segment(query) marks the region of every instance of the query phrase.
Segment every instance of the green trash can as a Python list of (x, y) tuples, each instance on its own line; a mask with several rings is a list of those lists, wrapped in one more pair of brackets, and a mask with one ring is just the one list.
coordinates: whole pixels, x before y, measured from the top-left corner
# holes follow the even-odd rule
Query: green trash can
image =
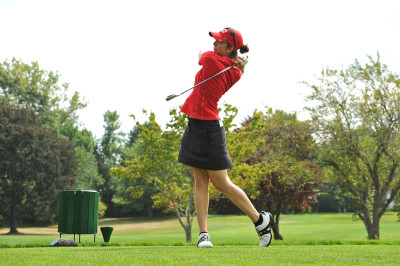
[(94, 234), (94, 242), (96, 237), (98, 224), (98, 214), (99, 196), (99, 192), (92, 190), (85, 190), (79, 189), (75, 191), (69, 190), (60, 191), (59, 196), (59, 205), (58, 230), (61, 239), (62, 234), (74, 234), (74, 241), (75, 239), (75, 234), (79, 234), (79, 243), (81, 234)]

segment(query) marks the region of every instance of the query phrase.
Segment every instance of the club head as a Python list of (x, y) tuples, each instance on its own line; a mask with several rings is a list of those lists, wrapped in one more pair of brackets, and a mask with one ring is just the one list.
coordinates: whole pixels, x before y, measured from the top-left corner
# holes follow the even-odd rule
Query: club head
[(172, 95), (170, 95), (166, 97), (166, 101), (169, 101), (174, 98), (178, 96), (174, 94)]

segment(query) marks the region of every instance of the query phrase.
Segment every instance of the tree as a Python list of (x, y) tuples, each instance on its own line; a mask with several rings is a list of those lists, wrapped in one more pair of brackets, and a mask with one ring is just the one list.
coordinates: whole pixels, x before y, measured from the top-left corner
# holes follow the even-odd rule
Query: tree
[(77, 122), (78, 117), (76, 111), (85, 107), (87, 104), (81, 101), (78, 92), (75, 92), (71, 98), (68, 98), (67, 93), (69, 83), (63, 83), (60, 88), (59, 81), (60, 76), (57, 72), (41, 70), (37, 62), (33, 62), (29, 65), (13, 58), (10, 62), (6, 61), (0, 64), (0, 104), (4, 105), (30, 109), (39, 115), (40, 122), (42, 126), (57, 129), (67, 121)]
[(355, 216), (362, 220), (367, 230), (369, 239), (380, 239), (379, 224), (381, 217), (400, 189), (400, 177), (399, 173), (400, 153), (399, 147), (400, 141), (400, 110), (399, 106), (400, 98), (400, 79), (398, 75), (388, 70), (387, 66), (381, 63), (378, 54), (376, 60), (369, 56), (368, 61), (363, 67), (357, 59), (346, 69), (323, 69), (315, 84), (305, 83), (312, 89), (312, 93), (306, 98), (314, 104), (307, 108), (311, 116), (315, 136), (321, 148), (319, 163), (328, 168), (331, 181), (341, 188), (340, 195), (351, 200), (352, 206), (355, 212)]
[[(132, 130), (128, 133), (128, 141), (127, 146), (129, 147), (133, 146), (142, 130), (141, 131), (141, 127), (137, 125), (135, 125)], [(146, 123), (145, 121), (144, 126), (147, 126), (147, 122)]]
[(77, 169), (76, 188), (79, 188), (95, 190), (99, 190), (104, 183), (103, 177), (99, 174), (97, 162), (96, 158), (94, 153), (95, 145), (94, 139), (92, 133), (86, 129), (81, 130), (75, 125), (72, 122), (68, 121), (60, 128), (61, 135), (65, 137), (69, 140), (74, 143), (74, 149), (78, 163), (77, 164)]
[(392, 210), (397, 211), (398, 220), (400, 221), (400, 191), (397, 196), (396, 198), (395, 196), (394, 205), (394, 209)]
[(54, 222), (57, 214), (58, 190), (63, 189), (70, 189), (74, 187), (76, 161), (73, 146), (69, 141), (57, 138), (51, 129), (41, 127), (38, 117), (33, 111), (4, 106), (0, 106), (0, 190), (1, 194), (0, 201), (0, 214), (9, 221), (10, 233), (17, 233), (17, 222), (23, 220), (41, 224)]
[(136, 123), (142, 129), (136, 141), (140, 146), (141, 154), (131, 154), (131, 158), (123, 160), (120, 166), (111, 170), (111, 175), (115, 177), (119, 177), (123, 179), (129, 179), (132, 185), (131, 190), (131, 194), (134, 199), (143, 196), (145, 185), (152, 185), (157, 189), (159, 193), (152, 197), (156, 208), (167, 206), (169, 210), (175, 213), (186, 234), (186, 240), (189, 244), (192, 240), (191, 235), (192, 223), (195, 211), (193, 207), (194, 181), (192, 174), (187, 167), (178, 163), (177, 161), (181, 138), (185, 127), (185, 116), (177, 111), (176, 109), (172, 109), (170, 113), (172, 117), (171, 121), (167, 125), (167, 130), (163, 131), (156, 121), (154, 113), (150, 113), (148, 117), (148, 124), (144, 124)]
[(123, 141), (124, 133), (120, 132), (119, 131), (121, 124), (119, 120), (119, 114), (115, 111), (106, 111), (104, 115), (104, 133), (100, 141), (95, 148), (95, 153), (98, 165), (99, 173), (102, 175), (104, 182), (100, 189), (102, 199), (107, 206), (106, 216), (116, 215), (115, 210), (115, 204), (112, 200), (116, 192), (116, 185), (117, 179), (113, 179), (110, 175), (110, 169), (117, 165), (118, 160), (122, 153), (122, 145)]
[(317, 198), (317, 202), (311, 204), (312, 211), (317, 213), (326, 212), (330, 213), (335, 212), (353, 212), (350, 203), (343, 198), (337, 195), (336, 190), (337, 192), (337, 187), (333, 187), (325, 186), (329, 184), (324, 184), (324, 186), (318, 187), (319, 192)]
[(228, 148), (234, 163), (231, 173), (232, 180), (240, 185), (249, 195), (253, 200), (257, 208), (268, 210), (274, 217), (272, 228), (275, 240), (283, 240), (279, 230), (280, 215), (287, 204), (298, 211), (307, 211), (311, 202), (315, 200), (314, 186), (318, 183), (321, 173), (319, 167), (308, 159), (315, 151), (315, 146), (308, 127), (306, 123), (297, 120), (296, 115), (278, 111), (273, 112), (271, 108), (264, 113), (256, 111), (252, 117), (243, 122), (242, 127), (228, 135)]
[[(145, 216), (152, 219), (154, 212), (154, 201), (152, 197), (159, 193), (159, 192), (155, 186), (151, 184), (145, 184), (141, 178), (135, 180), (135, 183), (131, 183), (129, 179), (123, 179), (116, 183), (116, 193), (111, 201), (119, 205), (119, 215), (126, 216), (136, 215)], [(129, 133), (128, 141), (122, 152), (121, 159), (121, 165), (124, 165), (124, 161), (129, 159), (132, 154), (140, 155), (144, 152), (137, 140), (139, 135), (142, 131), (140, 126), (135, 125)], [(143, 192), (140, 197), (132, 197), (132, 187), (135, 187), (137, 184), (142, 186)], [(141, 126), (148, 127), (148, 122), (146, 122)]]

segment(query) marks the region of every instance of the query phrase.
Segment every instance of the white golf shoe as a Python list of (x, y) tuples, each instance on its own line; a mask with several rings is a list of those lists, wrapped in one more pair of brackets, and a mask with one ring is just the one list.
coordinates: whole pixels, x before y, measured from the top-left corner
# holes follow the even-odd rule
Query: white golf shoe
[(273, 219), (272, 214), (268, 212), (263, 211), (259, 214), (263, 216), (263, 221), (261, 225), (255, 227), (255, 228), (260, 239), (260, 243), (259, 246), (262, 247), (267, 247), (270, 245), (272, 238), (271, 226), (272, 220)]
[(197, 247), (204, 248), (212, 248), (213, 246), (213, 245), (210, 241), (210, 235), (207, 233), (201, 233), (198, 238)]

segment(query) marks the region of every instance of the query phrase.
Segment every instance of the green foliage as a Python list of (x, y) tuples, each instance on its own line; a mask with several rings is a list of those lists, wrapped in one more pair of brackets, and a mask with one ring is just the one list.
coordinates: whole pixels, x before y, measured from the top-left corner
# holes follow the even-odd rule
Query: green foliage
[(272, 213), (274, 217), (273, 231), (275, 239), (282, 239), (279, 230), (279, 217), (284, 207), (288, 205), (297, 210), (307, 211), (310, 203), (315, 199), (315, 193), (313, 187), (318, 181), (322, 174), (319, 168), (311, 160), (315, 152), (315, 145), (308, 124), (297, 120), (295, 115), (286, 113), (282, 111), (274, 111), (269, 109), (264, 113), (255, 111), (252, 117), (243, 123), (242, 127), (232, 132), (228, 133), (227, 138), (228, 149), (233, 160), (234, 166), (230, 173), (233, 182), (237, 184), (246, 191), (248, 195), (254, 199), (255, 204), (258, 209), (265, 209)]
[(396, 212), (397, 212), (398, 219), (400, 222), (400, 192), (399, 192), (394, 201), (394, 209), (392, 209)]
[[(151, 198), (159, 192), (156, 187), (151, 184), (143, 184), (142, 179), (137, 179), (133, 185), (128, 179), (123, 179), (118, 182), (116, 186), (116, 193), (113, 198), (113, 202), (119, 205), (119, 213), (123, 216), (146, 216), (151, 218), (156, 210), (153, 207), (155, 201)], [(142, 130), (140, 125), (135, 125), (128, 135), (128, 142), (122, 152), (121, 161), (123, 165), (124, 160), (129, 160), (132, 154), (140, 155), (144, 153), (137, 141)], [(143, 193), (140, 197), (132, 196), (135, 192), (133, 188), (140, 183), (142, 183), (143, 189)], [(148, 127), (148, 123), (147, 121), (143, 123), (143, 127)], [(158, 211), (162, 212), (163, 208), (159, 208)]]
[[(137, 125), (135, 125), (133, 129), (128, 133), (128, 141), (127, 146), (130, 147), (135, 143), (138, 138), (138, 137), (141, 132), (141, 127)], [(146, 122), (145, 121), (144, 126), (147, 126)]]
[[(167, 125), (167, 130), (163, 131), (155, 119), (154, 113), (148, 114), (148, 121), (144, 124), (136, 123), (141, 131), (136, 141), (137, 149), (141, 152), (130, 154), (130, 157), (124, 159), (119, 167), (111, 169), (111, 176), (118, 177), (129, 180), (131, 184), (129, 190), (132, 198), (140, 198), (144, 196), (147, 188), (152, 185), (158, 193), (152, 197), (155, 208), (168, 207), (166, 210), (170, 210), (176, 214), (180, 223), (185, 230), (187, 237), (187, 241), (191, 243), (191, 225), (193, 218), (193, 194), (194, 184), (192, 176), (186, 167), (178, 163), (177, 160), (181, 138), (186, 124), (185, 116), (174, 108), (170, 113), (172, 119)], [(186, 222), (181, 218), (186, 217)], [(147, 115), (147, 111), (142, 111)]]
[[(14, 58), (10, 61), (5, 61), (0, 64), (0, 106), (7, 106), (23, 110), (27, 109), (31, 111), (35, 114), (35, 125), (31, 125), (27, 122), (21, 123), (21, 127), (51, 128), (50, 132), (52, 137), (54, 135), (64, 140), (58, 142), (69, 143), (67, 139), (75, 144), (75, 151), (77, 154), (79, 172), (88, 167), (87, 163), (89, 154), (83, 155), (85, 150), (88, 154), (90, 149), (93, 151), (93, 147), (88, 147), (93, 144), (93, 139), (90, 132), (84, 130), (79, 132), (77, 128), (79, 125), (77, 111), (85, 107), (86, 103), (81, 101), (79, 93), (75, 92), (70, 98), (67, 95), (69, 84), (65, 83), (60, 85), (60, 75), (56, 72), (44, 70), (40, 68), (38, 63), (34, 62), (27, 64)], [(26, 213), (25, 218), (19, 218), (26, 221), (31, 222), (45, 223), (54, 219), (54, 212), (57, 208), (54, 206), (48, 207), (44, 210), (35, 206), (32, 210)], [(55, 149), (54, 153), (57, 153), (57, 149), (63, 148), (65, 153), (63, 165), (67, 165), (68, 160), (70, 169), (64, 169), (61, 175), (68, 176), (75, 173), (76, 163), (75, 156), (68, 153), (72, 151), (66, 146)], [(22, 178), (21, 183), (29, 183), (33, 190), (36, 186), (40, 187), (41, 182), (29, 181), (27, 173), (26, 180)], [(56, 160), (58, 155), (51, 159), (50, 152), (46, 157), (49, 162)], [(86, 174), (97, 178), (96, 169), (92, 169), (91, 173)], [(69, 188), (73, 189), (70, 184), (66, 184), (66, 187), (57, 187), (57, 189), (65, 189)], [(54, 186), (49, 186), (49, 194), (53, 193)], [(30, 172), (44, 171), (39, 169), (32, 169)], [(54, 177), (49, 179), (59, 178), (58, 174), (54, 173)], [(4, 164), (8, 158), (0, 158)], [(28, 196), (23, 197), (23, 203), (27, 200)], [(53, 140), (46, 146), (54, 145), (50, 144), (57, 141)], [(38, 156), (42, 161), (46, 158)], [(40, 162), (45, 166), (46, 162)], [(53, 199), (48, 202), (54, 203)], [(25, 119), (34, 119), (30, 117)], [(39, 136), (30, 136), (34, 138)], [(44, 129), (36, 129), (39, 131)], [(54, 199), (58, 199), (55, 195)]]
[(387, 66), (379, 62), (379, 53), (376, 60), (369, 56), (369, 62), (362, 66), (357, 60), (346, 69), (340, 70), (325, 68), (315, 84), (304, 83), (312, 88), (313, 92), (306, 98), (314, 103), (312, 107), (307, 108), (312, 118), (314, 134), (320, 146), (319, 162), (328, 168), (327, 173), (331, 180), (341, 188), (341, 196), (352, 199), (353, 207), (357, 216), (364, 221), (366, 228), (371, 239), (379, 239), (379, 220), (400, 189), (400, 177), (399, 173), (400, 153), (399, 147), (400, 141), (400, 110), (398, 106), (400, 99), (400, 77), (387, 69)]
[(101, 140), (101, 154), (103, 158), (105, 164), (111, 166), (115, 165), (121, 153), (121, 145), (124, 139), (125, 134), (119, 131), (121, 124), (119, 120), (119, 115), (116, 111), (110, 112), (112, 111), (107, 111), (104, 115), (104, 133)]
[(342, 198), (333, 193), (329, 193), (323, 192), (316, 197), (317, 202), (312, 204), (311, 203), (312, 211), (315, 212), (331, 212), (329, 213), (336, 212), (352, 212), (351, 205)]
[[(113, 202), (119, 206), (120, 206), (118, 212), (121, 217), (132, 217), (141, 216), (139, 217), (147, 216), (148, 218), (152, 218), (155, 211), (153, 208), (154, 202), (153, 197), (159, 192), (157, 188), (150, 184), (143, 183), (141, 179), (137, 179), (135, 183), (131, 183), (129, 179), (120, 179), (116, 186), (116, 193), (113, 198)], [(140, 197), (135, 196), (135, 190), (136, 184), (140, 184), (142, 186), (143, 192)], [(161, 207), (159, 210), (161, 213), (165, 208)]]
[(57, 214), (58, 190), (63, 189), (73, 189), (75, 182), (75, 174), (76, 160), (72, 144), (68, 141), (57, 138), (52, 130), (42, 128), (37, 116), (31, 110), (0, 106), (0, 113), (0, 189), (1, 193), (0, 202), (0, 212), (10, 223), (10, 232), (15, 234), (18, 220), (40, 224), (54, 222)]
[(77, 122), (78, 117), (76, 111), (85, 107), (87, 103), (81, 102), (79, 97), (79, 93), (75, 92), (71, 98), (68, 98), (67, 93), (69, 84), (65, 83), (60, 86), (59, 81), (60, 76), (57, 72), (41, 70), (37, 62), (32, 62), (30, 66), (14, 58), (10, 61), (6, 61), (0, 64), (0, 104), (22, 108), (28, 108), (38, 114), (41, 124), (46, 127), (57, 128), (62, 125), (67, 121)]
[(95, 156), (92, 152), (88, 152), (84, 150), (80, 146), (75, 147), (75, 151), (78, 162), (77, 173), (76, 188), (80, 188), (94, 190), (99, 190), (103, 186), (104, 182), (103, 177), (99, 174), (97, 162)]
[(101, 200), (101, 197), (99, 201), (98, 212), (98, 217), (101, 218), (105, 216), (105, 213), (107, 209), (107, 205)]
[(229, 104), (224, 103), (224, 110), (223, 108), (224, 115), (222, 119), (223, 124), (226, 132), (230, 132), (232, 128), (238, 126), (235, 124), (233, 124), (233, 120), (234, 120), (238, 113), (238, 108), (233, 106)]
[(78, 161), (77, 170), (76, 188), (80, 188), (92, 190), (99, 190), (104, 183), (103, 177), (99, 174), (98, 167), (94, 151), (95, 144), (93, 136), (91, 132), (86, 129), (79, 130), (78, 127), (70, 122), (66, 122), (60, 129), (60, 134), (68, 139), (74, 143), (74, 148), (77, 160)]
[(111, 216), (115, 216), (118, 212), (117, 207), (113, 201), (113, 198), (116, 192), (116, 188), (118, 184), (118, 180), (110, 176), (110, 169), (118, 165), (118, 160), (121, 156), (123, 152), (123, 143), (125, 134), (119, 131), (121, 124), (119, 120), (119, 114), (115, 111), (106, 111), (104, 115), (104, 133), (101, 139), (95, 147), (94, 153), (96, 157), (99, 174), (102, 176), (103, 183), (98, 185), (101, 192), (102, 198), (107, 207), (106, 215)]

